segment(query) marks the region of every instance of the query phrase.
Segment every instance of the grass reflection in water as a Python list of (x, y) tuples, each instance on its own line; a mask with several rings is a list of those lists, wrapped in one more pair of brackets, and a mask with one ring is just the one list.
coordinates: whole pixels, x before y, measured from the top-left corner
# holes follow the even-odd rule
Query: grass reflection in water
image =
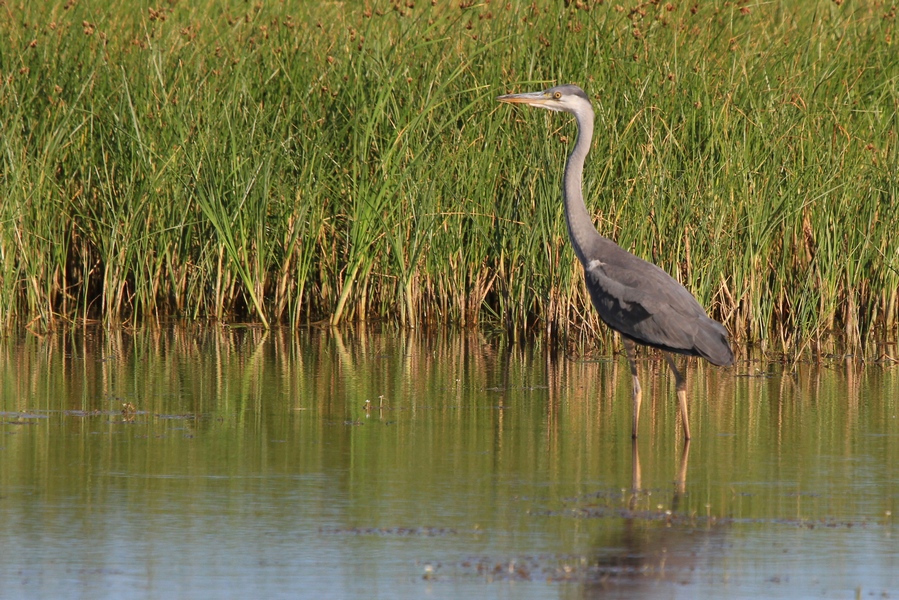
[(689, 376), (694, 439), (686, 449), (680, 438), (670, 376), (661, 357), (645, 352), (638, 364), (645, 381), (643, 430), (637, 447), (630, 443), (630, 377), (624, 357), (579, 358), (482, 334), (302, 331), (213, 328), (175, 328), (103, 335), (87, 333), (0, 341), (0, 517), (4, 521), (0, 542), (8, 551), (0, 575), (12, 595), (69, 595), (73, 587), (100, 596), (145, 596), (194, 589), (209, 593), (265, 592), (276, 596), (298, 588), (320, 597), (508, 596), (512, 583), (524, 597), (616, 595), (647, 598), (664, 590), (699, 595), (727, 589), (730, 596), (795, 596), (800, 590), (887, 591), (897, 588), (893, 516), (899, 496), (899, 379), (894, 365), (836, 361), (787, 367), (758, 358), (724, 371), (691, 362)]

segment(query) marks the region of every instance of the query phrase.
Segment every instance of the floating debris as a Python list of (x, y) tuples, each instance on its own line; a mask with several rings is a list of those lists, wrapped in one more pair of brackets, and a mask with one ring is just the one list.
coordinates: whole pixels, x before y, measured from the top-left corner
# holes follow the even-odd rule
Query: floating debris
[(435, 527), (388, 527), (384, 528), (364, 527), (337, 527), (333, 528), (319, 528), (319, 534), (327, 535), (381, 536), (414, 537), (430, 537), (456, 535), (457, 531), (451, 528)]
[(48, 415), (43, 414), (31, 413), (7, 412), (0, 412), (0, 418), (7, 418), (8, 420), (0, 421), (0, 423), (7, 425), (35, 425), (36, 423), (35, 419), (47, 419)]
[(125, 402), (122, 406), (121, 413), (124, 421), (129, 422), (133, 422), (136, 413), (136, 409), (134, 405), (130, 402)]

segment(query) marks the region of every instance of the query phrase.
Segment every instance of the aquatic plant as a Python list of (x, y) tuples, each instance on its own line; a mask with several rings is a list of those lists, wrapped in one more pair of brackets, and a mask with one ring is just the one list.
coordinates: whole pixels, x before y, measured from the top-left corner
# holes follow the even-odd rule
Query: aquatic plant
[(541, 332), (576, 345), (612, 340), (590, 312), (577, 265), (567, 245), (559, 193), (562, 167), (575, 128), (496, 106), (494, 95), (557, 82), (578, 82), (595, 98), (598, 129), (584, 181), (599, 230), (679, 278), (740, 341), (796, 353), (836, 335), (855, 347), (897, 331), (899, 277), (896, 132), (899, 101), (899, 54), (895, 50), (895, 10), (877, 2), (681, 3), (623, 1), (438, 3), (394, 1), (334, 4), (162, 3), (143, 12), (88, 0), (7, 5), (0, 30), (8, 42), (0, 56), (0, 323), (43, 330), (74, 322), (142, 323), (171, 318), (294, 324), (388, 319), (408, 326), (477, 324), (505, 328), (515, 337)]

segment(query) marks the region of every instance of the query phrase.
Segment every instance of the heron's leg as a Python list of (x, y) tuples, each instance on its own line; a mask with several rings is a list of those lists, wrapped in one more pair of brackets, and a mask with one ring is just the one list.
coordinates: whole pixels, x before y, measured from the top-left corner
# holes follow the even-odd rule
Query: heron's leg
[(690, 444), (690, 440), (688, 438), (685, 442), (682, 452), (677, 481), (677, 491), (680, 493), (684, 493), (686, 488), (686, 477), (688, 464)]
[(691, 439), (688, 415), (687, 401), (686, 396), (686, 381), (685, 377), (678, 369), (672, 356), (667, 351), (663, 353), (675, 377), (676, 385), (676, 390), (682, 421), (685, 438), (686, 442)]
[(635, 344), (632, 340), (622, 337), (622, 340), (630, 367), (633, 381), (633, 417), (632, 438), (637, 439), (640, 408), (642, 399), (642, 392), (637, 374), (637, 370), (635, 360)]

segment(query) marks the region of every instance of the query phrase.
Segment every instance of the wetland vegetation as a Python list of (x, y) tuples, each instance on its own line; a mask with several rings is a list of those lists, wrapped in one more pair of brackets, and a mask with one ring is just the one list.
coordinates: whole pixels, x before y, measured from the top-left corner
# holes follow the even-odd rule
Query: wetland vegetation
[(899, 312), (899, 203), (897, 199), (899, 76), (895, 6), (881, 2), (638, 2), (633, 0), (521, 1), (177, 2), (141, 3), (142, 9), (92, 0), (43, 2), (0, 1), (0, 129), (0, 324), (45, 330), (71, 323), (137, 324), (170, 318), (291, 324), (387, 320), (406, 325), (491, 325), (516, 333), (545, 332), (553, 339), (613, 341), (592, 311), (567, 240), (559, 192), (563, 162), (575, 130), (572, 124), (496, 105), (496, 94), (579, 82), (594, 99), (598, 129), (584, 178), (597, 229), (680, 279), (739, 342), (799, 353), (832, 337), (872, 352), (869, 341), (895, 334)]

